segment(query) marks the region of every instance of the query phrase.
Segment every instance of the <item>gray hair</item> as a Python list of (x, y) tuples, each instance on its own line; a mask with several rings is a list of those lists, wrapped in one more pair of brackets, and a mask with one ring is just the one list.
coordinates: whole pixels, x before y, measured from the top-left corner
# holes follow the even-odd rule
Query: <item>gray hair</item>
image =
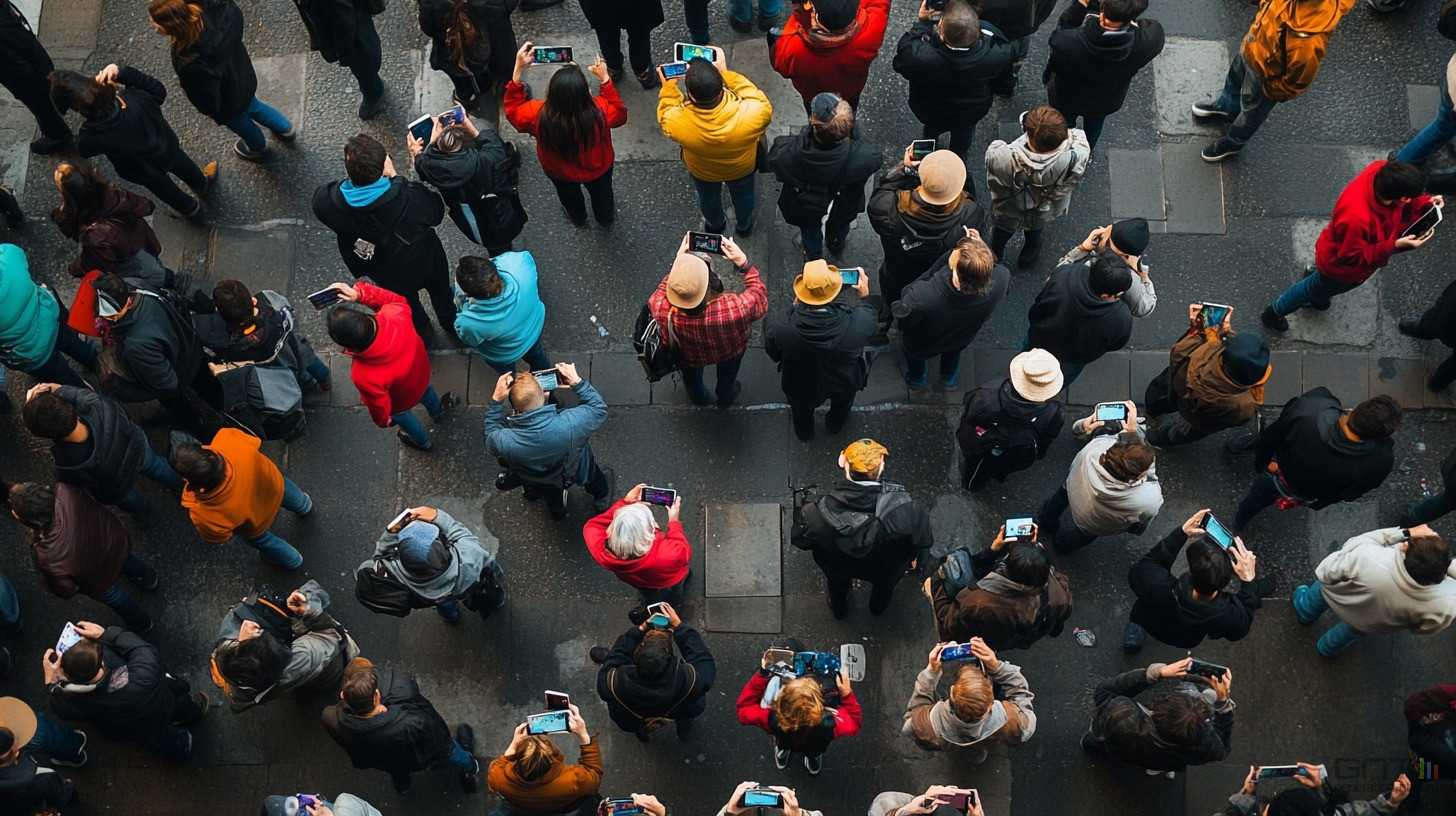
[(629, 559), (640, 558), (648, 553), (654, 541), (657, 525), (651, 511), (647, 505), (639, 502), (622, 507), (616, 512), (607, 529), (607, 549), (618, 558)]

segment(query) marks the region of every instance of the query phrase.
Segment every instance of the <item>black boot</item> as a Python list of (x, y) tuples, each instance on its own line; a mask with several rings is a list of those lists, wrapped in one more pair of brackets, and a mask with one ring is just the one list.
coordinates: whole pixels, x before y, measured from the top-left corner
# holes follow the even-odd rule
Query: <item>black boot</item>
[(1427, 176), (1426, 193), (1434, 195), (1443, 195), (1456, 193), (1456, 168), (1428, 172)]

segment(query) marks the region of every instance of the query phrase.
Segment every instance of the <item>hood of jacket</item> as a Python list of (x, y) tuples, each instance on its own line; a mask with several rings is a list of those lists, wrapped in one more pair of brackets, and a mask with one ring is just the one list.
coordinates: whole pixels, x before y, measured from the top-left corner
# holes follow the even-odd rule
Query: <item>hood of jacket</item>
[(404, 350), (413, 348), (415, 340), (410, 335), (416, 333), (413, 324), (407, 320), (379, 320), (376, 315), (376, 337), (362, 352), (345, 349), (345, 354), (359, 361), (379, 365), (388, 365), (393, 361), (408, 359), (409, 352)]
[(197, 41), (178, 57), (179, 65), (196, 61), (209, 66), (219, 65), (228, 61), (238, 49), (242, 47), (244, 24), (241, 11), (232, 0), (203, 0), (197, 3), (204, 11), (205, 25)]
[(113, 185), (107, 192), (100, 207), (92, 220), (93, 223), (110, 219), (130, 220), (141, 219), (151, 215), (154, 209), (153, 203), (149, 198)]
[(459, 309), (455, 323), (457, 333), (474, 337), (491, 337), (500, 333), (503, 323), (514, 319), (521, 296), (521, 285), (512, 275), (499, 275), (503, 285), (502, 291), (496, 296), (484, 299), (477, 299), (467, 296), (455, 285), (454, 288)]
[(1069, 270), (1065, 278), (1064, 287), (1073, 310), (1079, 317), (1091, 320), (1100, 318), (1115, 310), (1126, 310), (1126, 306), (1121, 299), (1105, 299), (1092, 291), (1090, 285), (1090, 274), (1086, 274), (1080, 269)]
[(966, 722), (956, 717), (949, 701), (942, 700), (932, 707), (929, 716), (932, 727), (938, 737), (946, 742), (962, 746), (970, 745), (982, 741), (996, 733), (1009, 720), (1004, 706), (999, 700), (993, 700), (986, 713), (978, 720), (971, 722)]
[(901, 239), (928, 242), (940, 242), (947, 232), (965, 220), (963, 207), (977, 205), (964, 190), (950, 205), (938, 206), (927, 204), (913, 188), (897, 192), (897, 208), (900, 214), (905, 236)]
[(429, 146), (419, 158), (429, 165), (429, 181), (437, 187), (454, 188), (463, 187), (472, 181), (478, 169), (479, 161), (478, 151), (471, 146), (456, 152), (443, 151), (434, 146)]
[(1002, 409), (1006, 414), (1014, 419), (1030, 423), (1034, 422), (1041, 417), (1047, 406), (1047, 402), (1037, 402), (1027, 399), (1017, 391), (1012, 381), (1008, 378), (1003, 382), (998, 391), (998, 396)]
[(1340, 427), (1339, 420), (1345, 413), (1337, 408), (1322, 410), (1316, 417), (1316, 424), (1320, 434), (1329, 444), (1331, 448), (1343, 456), (1356, 457), (1367, 455), (1378, 447), (1377, 442), (1370, 440), (1353, 441)]
[(1022, 584), (1011, 579), (998, 569), (984, 576), (976, 583), (976, 587), (999, 595), (1027, 595), (1040, 592), (1040, 588)]
[(852, 312), (832, 303), (827, 306), (811, 306), (804, 304), (794, 304), (791, 326), (806, 346), (818, 351), (838, 351), (839, 342), (850, 327)]
[(1228, 614), (1225, 590), (1211, 601), (1199, 601), (1194, 598), (1191, 577), (1186, 573), (1178, 578), (1176, 587), (1173, 591), (1175, 605), (1177, 609), (1177, 622), (1172, 622), (1182, 628), (1200, 631), (1216, 631), (1219, 627), (1214, 625), (1220, 623)]
[(345, 213), (360, 213), (372, 215), (380, 220), (387, 229), (398, 223), (404, 208), (408, 206), (408, 198), (404, 192), (408, 181), (399, 175), (392, 178), (387, 190), (369, 203), (356, 207), (348, 201), (342, 188), (342, 183), (333, 184), (330, 188), (329, 193), (332, 203)]
[(1072, 151), (1073, 141), (1070, 136), (1057, 146), (1051, 152), (1041, 153), (1033, 151), (1026, 135), (1022, 135), (1009, 144), (1011, 161), (1020, 169), (1032, 177), (1033, 183), (1044, 184), (1054, 183), (1061, 175), (1066, 165), (1073, 161), (1074, 157)]
[(1102, 27), (1097, 17), (1090, 15), (1082, 24), (1081, 33), (1088, 50), (1099, 59), (1110, 61), (1120, 61), (1127, 58), (1132, 52), (1137, 41), (1137, 29), (1134, 24), (1119, 30), (1107, 30)]
[(640, 670), (633, 664), (616, 667), (616, 690), (624, 704), (634, 712), (656, 712), (667, 711), (684, 699), (692, 687), (694, 680), (680, 656), (675, 656), (672, 663), (662, 676), (648, 679), (640, 676)]

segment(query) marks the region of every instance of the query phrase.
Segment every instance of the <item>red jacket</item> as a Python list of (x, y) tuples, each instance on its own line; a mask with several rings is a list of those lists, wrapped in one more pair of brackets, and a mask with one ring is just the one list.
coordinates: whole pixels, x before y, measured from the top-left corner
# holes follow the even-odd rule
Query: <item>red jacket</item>
[(1387, 264), (1396, 251), (1395, 242), (1401, 232), (1417, 220), (1431, 205), (1431, 197), (1424, 194), (1403, 204), (1387, 205), (1378, 202), (1374, 192), (1374, 175), (1387, 161), (1379, 159), (1366, 167), (1344, 190), (1337, 199), (1331, 220), (1317, 240), (1315, 251), (1315, 265), (1325, 277), (1345, 283), (1362, 283)]
[(637, 589), (649, 591), (675, 586), (688, 576), (691, 547), (678, 521), (670, 521), (666, 532), (658, 530), (648, 554), (636, 559), (621, 559), (607, 549), (607, 529), (615, 514), (628, 503), (621, 499), (606, 511), (588, 521), (582, 530), (586, 545), (595, 560), (625, 583)]
[(834, 92), (845, 98), (858, 98), (866, 85), (870, 65), (877, 55), (885, 35), (890, 0), (862, 0), (855, 22), (842, 34), (834, 35), (819, 29), (811, 30), (809, 14), (801, 10), (790, 15), (772, 49), (771, 63), (774, 70), (790, 80), (807, 105), (820, 92)]
[(374, 423), (380, 427), (389, 427), (392, 414), (401, 413), (418, 404), (430, 384), (431, 374), (429, 362), (423, 341), (413, 326), (409, 304), (399, 295), (366, 282), (357, 282), (355, 287), (359, 294), (359, 302), (376, 310), (377, 333), (373, 342), (363, 351), (344, 351), (352, 358), (351, 377)]
[[(764, 730), (769, 731), (771, 709), (760, 707), (760, 701), (768, 683), (769, 677), (760, 671), (754, 672), (740, 694), (736, 707), (738, 720), (741, 724), (756, 726)], [(852, 691), (840, 700), (840, 706), (835, 712), (834, 739), (857, 736), (861, 728), (862, 710)]]
[(597, 179), (613, 166), (614, 154), (610, 129), (622, 126), (627, 120), (627, 112), (613, 83), (609, 80), (601, 84), (599, 94), (593, 99), (604, 118), (606, 127), (599, 129), (595, 143), (576, 157), (562, 156), (548, 152), (539, 141), (538, 128), (543, 100), (528, 100), (523, 83), (512, 81), (505, 86), (504, 104), (507, 120), (518, 130), (537, 137), (537, 153), (543, 172), (551, 179), (573, 182), (584, 182)]

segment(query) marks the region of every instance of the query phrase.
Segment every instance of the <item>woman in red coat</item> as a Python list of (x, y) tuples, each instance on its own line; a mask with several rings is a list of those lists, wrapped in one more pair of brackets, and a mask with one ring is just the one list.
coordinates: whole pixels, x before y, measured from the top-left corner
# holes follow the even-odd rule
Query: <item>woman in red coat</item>
[(679, 520), (681, 501), (680, 495), (667, 509), (668, 525), (666, 533), (658, 527), (649, 506), (640, 500), (645, 484), (639, 484), (606, 511), (587, 522), (583, 529), (585, 542), (594, 559), (623, 582), (639, 590), (643, 597), (643, 605), (664, 601), (674, 604), (680, 603), (682, 589), (690, 574), (691, 545), (686, 538)]

